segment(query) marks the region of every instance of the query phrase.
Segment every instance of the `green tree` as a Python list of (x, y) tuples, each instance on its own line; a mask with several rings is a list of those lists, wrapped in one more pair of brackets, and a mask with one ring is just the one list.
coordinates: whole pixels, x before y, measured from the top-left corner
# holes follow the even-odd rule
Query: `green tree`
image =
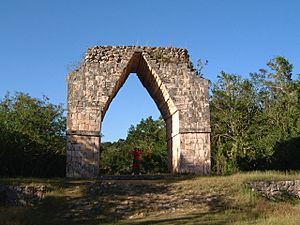
[(102, 143), (102, 149), (100, 158), (101, 164), (101, 169), (103, 173), (116, 174), (130, 174), (132, 171), (132, 160), (133, 158), (132, 151), (134, 148), (138, 148), (142, 149), (142, 173), (161, 173), (169, 171), (167, 167), (168, 163), (166, 140), (166, 133), (165, 122), (160, 118), (157, 120), (153, 120), (152, 116), (147, 118), (142, 119), (140, 123), (135, 126), (131, 126), (128, 131), (128, 134), (126, 140), (120, 140), (116, 142), (112, 143)]
[(253, 118), (258, 111), (258, 108), (255, 101), (255, 92), (251, 81), (243, 79), (239, 76), (222, 72), (218, 78), (218, 80), (212, 87), (212, 95), (210, 100), (212, 132), (212, 148), (213, 168), (217, 174), (224, 174), (233, 172), (239, 169), (238, 161), (247, 158), (255, 158), (255, 150), (251, 145), (251, 141), (249, 137), (251, 136), (251, 127), (253, 123)]
[(154, 120), (151, 116), (142, 120), (138, 125), (130, 127), (128, 133), (127, 140), (133, 148), (137, 147), (143, 150), (143, 165), (142, 163), (144, 173), (162, 173), (168, 171), (168, 158), (166, 140), (166, 129), (164, 120), (161, 118)]
[[(263, 152), (266, 158), (265, 166), (271, 164), (271, 168), (276, 169), (285, 169), (292, 168), (292, 164), (300, 164), (292, 161), (297, 159), (294, 153), (291, 154), (291, 147), (288, 143), (291, 139), (295, 143), (299, 143), (295, 140), (300, 136), (300, 123), (299, 84), (299, 80), (292, 80), (292, 73), (293, 65), (288, 62), (288, 60), (283, 57), (276, 57), (268, 62), (269, 70), (262, 70), (258, 73), (251, 75), (263, 86), (259, 94), (263, 112), (259, 118), (254, 139), (255, 143), (259, 150)], [(286, 143), (289, 147), (286, 149), (282, 143)], [(298, 161), (300, 156), (298, 152)], [(285, 159), (285, 163), (281, 160)], [(279, 149), (278, 146), (282, 146)]]
[(269, 71), (263, 68), (259, 72), (250, 74), (250, 79), (243, 79), (241, 76), (229, 74), (222, 72), (218, 78), (217, 82), (213, 84), (211, 91), (212, 95), (210, 99), (212, 131), (212, 149), (213, 168), (216, 174), (225, 174), (240, 170), (267, 169), (287, 169), (291, 168), (295, 169), (300, 168), (299, 163), (295, 162), (300, 158), (298, 147), (290, 147), (296, 144), (299, 148), (300, 125), (299, 88), (299, 80), (292, 80), (292, 70), (293, 66), (283, 57), (277, 57), (268, 62)]
[(116, 175), (125, 174), (131, 174), (132, 172), (132, 167), (131, 169), (132, 161), (130, 151), (132, 150), (132, 146), (127, 143), (126, 140), (120, 139), (118, 141), (113, 143), (109, 142), (103, 143), (101, 144), (100, 165), (100, 173), (107, 174), (112, 174)]
[(5, 176), (64, 176), (66, 146), (65, 129), (65, 118), (63, 115), (64, 109), (59, 105), (55, 105), (50, 103), (48, 98), (39, 99), (33, 98), (26, 94), (22, 93), (17, 93), (13, 96), (7, 94), (0, 103), (0, 175)]

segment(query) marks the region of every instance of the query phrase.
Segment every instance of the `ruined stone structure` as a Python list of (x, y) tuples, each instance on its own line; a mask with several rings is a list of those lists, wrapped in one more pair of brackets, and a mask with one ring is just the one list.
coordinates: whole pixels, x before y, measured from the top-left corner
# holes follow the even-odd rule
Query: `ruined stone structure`
[(267, 181), (264, 180), (260, 181), (256, 181), (249, 183), (249, 185), (253, 191), (257, 192), (264, 197), (271, 200), (275, 201), (279, 200), (283, 200), (284, 198), (293, 197), (300, 199), (300, 180), (296, 180), (278, 181)]
[(82, 65), (68, 76), (68, 118), (67, 125), (68, 145), (66, 173), (68, 177), (96, 177), (98, 173), (99, 155), (101, 124), (112, 101), (126, 80), (130, 73), (136, 73), (141, 82), (155, 102), (161, 114), (167, 125), (167, 140), (170, 173), (192, 173), (204, 175), (210, 175), (210, 119), (208, 97), (208, 81), (198, 76), (193, 68), (186, 49), (178, 48), (145, 47), (141, 46), (98, 46), (89, 49)]

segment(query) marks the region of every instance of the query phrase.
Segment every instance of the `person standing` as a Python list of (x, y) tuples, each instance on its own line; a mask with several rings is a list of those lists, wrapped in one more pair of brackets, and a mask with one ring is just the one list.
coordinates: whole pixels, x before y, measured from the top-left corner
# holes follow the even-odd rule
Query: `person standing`
[(142, 152), (142, 150), (138, 148), (134, 148), (133, 153), (133, 162), (132, 166), (133, 170), (133, 175), (137, 175), (139, 174), (140, 176), (141, 172), (140, 171), (141, 167), (141, 163), (142, 157), (141, 158)]

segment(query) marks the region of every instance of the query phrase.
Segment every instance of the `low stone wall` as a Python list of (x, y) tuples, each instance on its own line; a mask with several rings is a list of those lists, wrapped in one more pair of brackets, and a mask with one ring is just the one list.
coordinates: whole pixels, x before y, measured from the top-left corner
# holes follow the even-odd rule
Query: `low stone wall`
[(39, 185), (35, 186), (29, 185), (14, 185), (0, 184), (0, 204), (5, 205), (12, 205), (14, 206), (19, 205), (23, 206), (28, 205), (32, 205), (38, 202), (44, 198), (46, 191), (46, 186), (44, 185)]
[(257, 192), (260, 194), (264, 197), (271, 200), (283, 200), (289, 198), (300, 198), (300, 180), (290, 180), (286, 181), (258, 181), (252, 182), (248, 185), (253, 189), (251, 190)]

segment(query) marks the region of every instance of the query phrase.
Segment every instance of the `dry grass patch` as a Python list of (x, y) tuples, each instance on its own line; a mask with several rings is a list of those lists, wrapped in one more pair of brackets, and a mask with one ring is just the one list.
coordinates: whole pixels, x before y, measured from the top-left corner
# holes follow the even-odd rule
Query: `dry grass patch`
[(281, 202), (274, 202), (267, 200), (252, 192), (247, 183), (257, 180), (285, 180), (300, 179), (300, 173), (294, 172), (289, 174), (277, 172), (251, 172), (219, 177), (185, 177), (146, 181), (147, 180), (80, 180), (58, 179), (49, 180), (39, 179), (23, 180), (5, 179), (6, 183), (26, 182), (32, 184), (43, 184), (50, 188), (45, 199), (38, 205), (31, 207), (18, 207), (4, 206), (0, 207), (0, 224), (13, 224), (17, 225), (30, 224), (34, 225), (41, 224), (89, 224), (93, 225), (104, 224), (200, 224), (221, 225), (232, 224), (236, 225), (255, 224), (285, 224), (296, 225), (300, 224), (300, 206), (299, 201)]

